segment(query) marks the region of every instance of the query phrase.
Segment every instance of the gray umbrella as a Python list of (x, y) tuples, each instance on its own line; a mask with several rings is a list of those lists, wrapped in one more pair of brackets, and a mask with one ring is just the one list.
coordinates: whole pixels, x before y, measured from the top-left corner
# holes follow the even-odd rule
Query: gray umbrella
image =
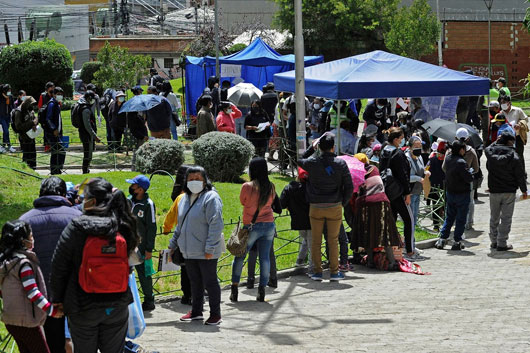
[(238, 107), (250, 107), (252, 102), (253, 101), (261, 98), (263, 92), (250, 83), (240, 83), (232, 87), (228, 91), (228, 100)]

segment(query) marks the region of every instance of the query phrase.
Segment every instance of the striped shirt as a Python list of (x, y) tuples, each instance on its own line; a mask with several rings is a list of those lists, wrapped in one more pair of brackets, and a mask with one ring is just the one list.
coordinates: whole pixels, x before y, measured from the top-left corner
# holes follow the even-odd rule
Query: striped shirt
[(26, 263), (21, 267), (20, 271), (20, 275), (21, 281), (27, 297), (32, 303), (37, 305), (41, 309), (46, 312), (48, 316), (54, 316), (57, 311), (55, 307), (48, 301), (38, 288), (36, 281), (34, 272), (30, 264)]

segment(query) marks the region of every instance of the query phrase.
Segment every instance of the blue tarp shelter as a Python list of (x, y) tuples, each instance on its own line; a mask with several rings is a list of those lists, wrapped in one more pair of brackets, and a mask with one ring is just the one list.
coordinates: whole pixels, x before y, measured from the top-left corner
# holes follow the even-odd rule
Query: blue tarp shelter
[[(375, 51), (363, 54), (321, 64), (305, 68), (304, 73), (306, 95), (323, 97), (333, 99), (370, 98), (412, 97), (443, 96), (466, 96), (487, 95), (489, 91), (489, 79), (475, 76), (382, 51)], [(274, 74), (275, 89), (281, 91), (295, 92), (295, 71)]]
[[(272, 82), (274, 74), (295, 69), (294, 68), (295, 59), (294, 55), (281, 55), (269, 46), (259, 38), (251, 43), (248, 47), (241, 51), (227, 56), (219, 57), (220, 64), (241, 65), (241, 77), (245, 82), (254, 84), (259, 89), (268, 82)], [(188, 114), (196, 114), (195, 107), (195, 103), (202, 93), (207, 84), (208, 77), (215, 75), (215, 57), (203, 57), (201, 58), (189, 56), (186, 57), (185, 76), (185, 89), (187, 110)], [(323, 61), (323, 56), (307, 56), (305, 59), (305, 66), (314, 65)], [(236, 77), (221, 77), (221, 81), (226, 80), (233, 81)]]

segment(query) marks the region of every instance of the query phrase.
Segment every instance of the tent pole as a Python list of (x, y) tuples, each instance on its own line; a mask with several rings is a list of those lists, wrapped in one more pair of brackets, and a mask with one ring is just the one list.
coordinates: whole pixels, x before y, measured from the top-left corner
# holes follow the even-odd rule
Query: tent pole
[(335, 141), (335, 146), (337, 156), (340, 156), (340, 121), (341, 107), (340, 100), (337, 100), (337, 112), (336, 110), (337, 116), (336, 125), (337, 133)]
[(298, 159), (301, 159), (306, 147), (306, 116), (305, 93), (304, 70), (304, 45), (302, 15), (302, 0), (294, 0), (295, 18), (295, 40), (294, 44), (295, 54), (295, 74), (296, 84), (295, 88), (296, 108), (296, 146)]

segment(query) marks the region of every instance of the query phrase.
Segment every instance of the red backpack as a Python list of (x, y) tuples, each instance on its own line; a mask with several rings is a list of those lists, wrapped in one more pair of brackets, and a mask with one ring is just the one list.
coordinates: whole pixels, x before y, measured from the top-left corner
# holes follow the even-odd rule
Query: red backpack
[(88, 293), (121, 293), (126, 291), (128, 286), (129, 268), (127, 250), (127, 244), (123, 236), (117, 232), (114, 242), (105, 237), (93, 236), (88, 236), (84, 246), (82, 262), (79, 271), (79, 283), (82, 289)]

